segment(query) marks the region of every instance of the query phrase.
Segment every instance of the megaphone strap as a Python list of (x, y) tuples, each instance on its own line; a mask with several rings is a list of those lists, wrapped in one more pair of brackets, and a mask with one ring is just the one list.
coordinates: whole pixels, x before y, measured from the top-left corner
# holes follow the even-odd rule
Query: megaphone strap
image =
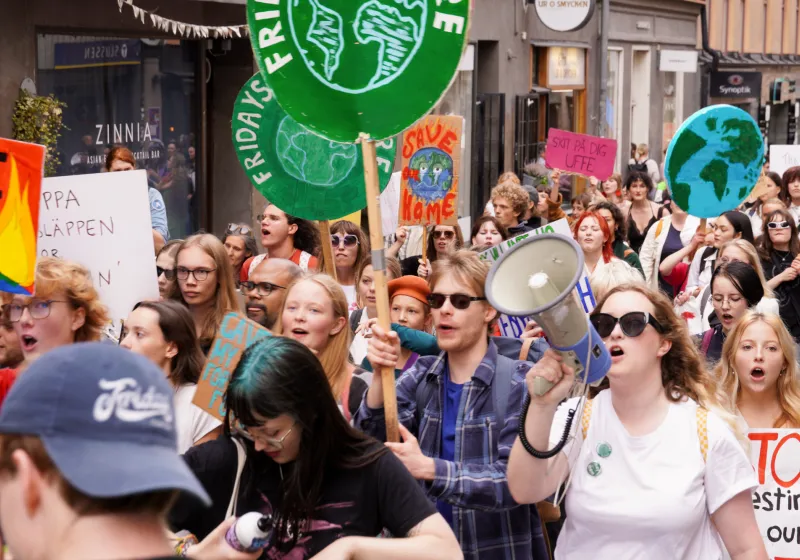
[(587, 436), (591, 418), (593, 402), (593, 399), (587, 399), (584, 408), (582, 416), (582, 431), (583, 439), (585, 440)]

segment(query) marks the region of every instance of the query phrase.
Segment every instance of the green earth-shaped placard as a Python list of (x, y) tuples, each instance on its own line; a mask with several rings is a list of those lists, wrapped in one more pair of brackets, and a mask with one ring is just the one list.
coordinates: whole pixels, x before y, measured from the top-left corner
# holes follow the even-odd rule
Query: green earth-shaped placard
[[(336, 219), (362, 209), (367, 206), (362, 153), (356, 144), (339, 143), (323, 138), (301, 126), (280, 107), (271, 91), (259, 74), (252, 77), (241, 90), (235, 103), (232, 121), (232, 137), (237, 156), (251, 183), (272, 203), (288, 214), (310, 220)], [(380, 188), (384, 190), (390, 179), (396, 152), (396, 141), (392, 138), (376, 144)]]
[(728, 105), (714, 105), (697, 111), (683, 123), (673, 138), (668, 148), (665, 161), (665, 174), (673, 199), (677, 205), (691, 215), (702, 218), (713, 218), (738, 207), (747, 197), (759, 179), (763, 162), (765, 148), (762, 135), (755, 120), (744, 110)]
[(287, 0), (247, 0), (247, 14), (253, 51), (264, 79), (276, 95), (283, 109), (302, 125), (331, 140), (342, 142), (355, 142), (363, 132), (376, 140), (388, 138), (403, 131), (428, 112), (446, 91), (454, 77), (467, 41), (471, 0)]

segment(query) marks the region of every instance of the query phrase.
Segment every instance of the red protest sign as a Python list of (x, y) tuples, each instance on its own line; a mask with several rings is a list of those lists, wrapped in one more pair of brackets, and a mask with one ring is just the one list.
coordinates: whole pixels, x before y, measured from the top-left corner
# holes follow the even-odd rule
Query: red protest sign
[(403, 135), (402, 158), (401, 166), (402, 170), (399, 216), (398, 225), (457, 225), (457, 208), (458, 188), (461, 160), (463, 118), (459, 116), (449, 116), (429, 115), (407, 130)]
[(617, 151), (617, 140), (603, 138), (551, 128), (549, 129), (545, 157), (548, 167), (589, 177), (593, 176), (602, 181), (607, 179), (613, 174)]

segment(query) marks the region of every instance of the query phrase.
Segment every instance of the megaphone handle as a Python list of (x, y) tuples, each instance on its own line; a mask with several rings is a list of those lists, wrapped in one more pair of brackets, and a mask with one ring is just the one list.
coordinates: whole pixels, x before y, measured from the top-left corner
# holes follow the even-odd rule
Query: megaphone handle
[(535, 377), (533, 381), (533, 391), (536, 396), (543, 396), (553, 388), (556, 385), (543, 377)]

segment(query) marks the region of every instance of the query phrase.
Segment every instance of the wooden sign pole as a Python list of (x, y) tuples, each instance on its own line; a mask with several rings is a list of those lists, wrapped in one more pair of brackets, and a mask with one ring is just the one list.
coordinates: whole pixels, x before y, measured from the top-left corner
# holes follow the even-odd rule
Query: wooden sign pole
[(427, 226), (423, 225), (422, 242), (422, 261), (427, 264), (428, 261), (427, 256), (427, 241), (428, 235)]
[[(378, 324), (387, 333), (391, 328), (386, 272), (384, 243), (379, 201), (380, 191), (375, 142), (369, 139), (369, 135), (362, 133), (360, 137), (363, 157), (369, 227), (375, 287)], [(384, 410), (387, 442), (399, 442), (399, 435), (396, 392), (394, 372), (388, 368), (381, 368), (374, 373), (381, 376), (384, 399)]]
[(325, 272), (333, 278), (338, 281), (336, 270), (334, 257), (332, 248), (329, 221), (327, 220), (320, 220), (318, 223), (322, 248), (323, 260), (325, 264)]

